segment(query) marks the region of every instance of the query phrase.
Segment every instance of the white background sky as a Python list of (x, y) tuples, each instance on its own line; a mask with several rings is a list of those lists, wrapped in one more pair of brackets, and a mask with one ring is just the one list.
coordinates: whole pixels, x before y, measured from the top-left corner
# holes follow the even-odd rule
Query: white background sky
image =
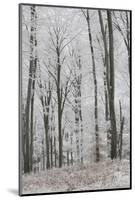
[(134, 69), (135, 61), (135, 0), (111, 0), (113, 1), (105, 0), (47, 0), (49, 1), (37, 0), (20, 1), (18, 0), (4, 0), (0, 2), (0, 96), (0, 161), (0, 199), (5, 200), (15, 200), (20, 198), (17, 196), (18, 184), (18, 3), (31, 3), (52, 4), (76, 6), (84, 6), (104, 8), (108, 8), (133, 9), (133, 35), (132, 39), (133, 45), (133, 51), (132, 55), (133, 59), (132, 75), (133, 79), (132, 83), (133, 91), (133, 113), (132, 111), (133, 119), (132, 137), (133, 139), (133, 190), (125, 191), (103, 192), (86, 193), (70, 194), (60, 195), (42, 196), (22, 197), (22, 198), (37, 199), (56, 200), (79, 199), (92, 199), (101, 200), (122, 199), (120, 200), (134, 199), (135, 195), (135, 137), (134, 133), (135, 129), (135, 78), (135, 67)]

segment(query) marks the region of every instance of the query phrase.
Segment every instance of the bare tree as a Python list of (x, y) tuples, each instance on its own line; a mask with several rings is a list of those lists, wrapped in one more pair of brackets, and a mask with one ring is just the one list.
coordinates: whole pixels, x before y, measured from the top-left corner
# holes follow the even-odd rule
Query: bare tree
[(74, 78), (75, 76), (74, 85), (74, 93), (75, 107), (73, 108), (75, 113), (75, 129), (76, 141), (77, 153), (77, 157), (78, 163), (84, 164), (83, 163), (83, 121), (82, 114), (81, 97), (81, 92), (82, 76), (82, 71), (81, 73), (82, 67), (81, 60), (81, 56), (75, 55), (74, 57), (75, 63), (74, 68)]
[[(110, 70), (109, 67), (110, 69), (109, 60), (108, 50), (107, 39), (107, 34), (106, 32), (107, 28), (107, 24), (104, 26), (102, 14), (102, 11), (100, 10), (98, 10), (99, 20), (101, 31), (103, 43), (103, 47), (104, 51), (103, 53), (101, 48), (100, 48), (101, 50), (101, 55), (104, 68), (104, 76), (103, 74), (104, 80), (104, 86), (105, 102), (105, 117), (107, 124), (107, 142), (108, 156), (110, 156), (110, 128), (108, 128), (110, 116), (109, 115), (109, 88), (110, 90), (109, 85)], [(100, 40), (97, 37), (99, 45), (100, 46), (101, 46)]]
[(43, 84), (40, 79), (39, 87), (40, 89), (41, 94), (40, 92), (40, 98), (43, 111), (44, 126), (45, 130), (45, 134), (46, 148), (46, 168), (49, 169), (50, 167), (50, 147), (49, 142), (50, 144), (49, 131), (49, 115), (51, 100), (52, 93), (51, 89), (52, 91), (50, 80), (46, 83), (44, 80), (44, 84)]
[[(26, 131), (26, 145), (24, 163), (24, 172), (27, 173), (31, 171), (32, 171), (32, 164), (33, 146), (33, 117), (34, 103), (34, 99), (35, 81), (36, 72), (37, 62), (37, 57), (36, 52), (35, 50), (37, 45), (36, 34), (36, 24), (35, 24), (37, 16), (36, 15), (36, 9), (34, 5), (30, 7), (31, 11), (31, 18), (30, 37), (30, 55), (29, 72), (28, 87), (27, 91), (26, 110)], [(30, 139), (31, 137), (31, 141)], [(23, 145), (25, 145), (24, 143)]]
[(111, 130), (111, 157), (112, 159), (117, 158), (117, 129), (116, 124), (115, 107), (114, 100), (115, 86), (115, 82), (114, 61), (114, 48), (113, 31), (112, 15), (111, 11), (108, 10), (107, 13), (108, 26), (109, 38), (109, 54), (110, 60), (109, 58), (110, 64), (110, 73), (109, 90), (109, 104), (110, 114)]
[(57, 23), (51, 28), (53, 29), (49, 28), (49, 33), (52, 45), (51, 49), (55, 52), (56, 58), (56, 72), (54, 75), (48, 68), (48, 71), (53, 78), (55, 82), (56, 86), (57, 93), (57, 97), (58, 115), (58, 123), (59, 147), (59, 167), (62, 167), (62, 156), (63, 158), (62, 151), (62, 145), (63, 147), (62, 140), (62, 117), (66, 99), (70, 90), (72, 83), (70, 79), (71, 78), (71, 74), (70, 73), (68, 77), (66, 77), (66, 83), (64, 84), (61, 83), (61, 73), (62, 67), (64, 63), (66, 57), (62, 54), (65, 54), (63, 53), (65, 49), (71, 42), (74, 38), (74, 37), (69, 40), (67, 40), (67, 31), (66, 27), (62, 24)]
[(87, 23), (88, 31), (89, 42), (91, 54), (92, 64), (93, 77), (94, 87), (94, 109), (95, 125), (95, 130), (96, 146), (96, 161), (97, 163), (100, 159), (99, 143), (99, 134), (98, 119), (98, 98), (97, 94), (98, 90), (97, 85), (96, 68), (95, 61), (95, 56), (94, 52), (93, 43), (91, 29), (90, 21), (89, 10), (87, 9), (86, 13), (82, 10), (83, 13)]

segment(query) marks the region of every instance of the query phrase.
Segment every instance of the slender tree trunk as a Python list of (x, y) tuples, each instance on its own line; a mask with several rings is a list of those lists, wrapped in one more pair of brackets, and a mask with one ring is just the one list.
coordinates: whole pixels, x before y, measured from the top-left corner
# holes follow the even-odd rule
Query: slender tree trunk
[(119, 140), (119, 156), (121, 161), (122, 157), (122, 153), (123, 139), (123, 134), (124, 124), (124, 120), (125, 120), (123, 115), (122, 117), (122, 110), (121, 103), (119, 100), (120, 112), (120, 127)]
[(50, 151), (51, 157), (50, 155), (51, 159), (51, 168), (53, 168), (53, 144), (52, 137), (51, 135), (50, 142)]
[[(77, 82), (76, 80), (75, 87), (75, 130), (76, 142), (77, 156), (77, 163), (81, 162), (80, 161), (80, 148), (79, 133), (79, 115), (78, 100), (78, 87)], [(75, 78), (78, 79), (78, 77)]]
[(54, 135), (54, 153), (55, 163), (55, 167), (57, 167), (57, 158), (56, 145), (56, 137)]
[(31, 171), (30, 162), (30, 147), (31, 143), (30, 138), (30, 131), (31, 115), (30, 117), (31, 103), (32, 87), (32, 80), (35, 62), (34, 61), (34, 23), (33, 25), (34, 20), (35, 16), (34, 18), (35, 12), (35, 6), (31, 6), (31, 25), (32, 23), (31, 27), (30, 40), (30, 62), (29, 73), (28, 88), (27, 93), (26, 110), (26, 150), (24, 162), (24, 173), (29, 173)]
[(128, 67), (129, 73), (129, 77), (131, 77), (131, 68), (130, 70), (131, 65), (130, 67), (131, 63), (130, 50), (130, 44), (131, 46), (130, 41), (130, 33), (129, 28), (130, 30), (130, 24), (128, 14), (126, 10), (126, 19), (127, 25), (126, 29), (127, 37), (127, 44), (128, 58)]
[(81, 126), (80, 130), (81, 128), (81, 139), (80, 143), (81, 147), (81, 164), (83, 164), (83, 124), (82, 115), (82, 111), (80, 109), (80, 116)]
[(71, 165), (73, 165), (73, 132), (71, 130), (70, 138), (71, 152), (70, 153), (71, 161)]
[(71, 150), (70, 154), (71, 160), (71, 164), (73, 167), (73, 152)]
[(67, 166), (69, 166), (69, 150), (67, 150)]
[(35, 82), (36, 76), (35, 72), (36, 74), (37, 62), (37, 58), (36, 56), (34, 62), (35, 60), (35, 67), (32, 83), (32, 90), (31, 105), (31, 138), (30, 153), (30, 169), (32, 172), (32, 168), (34, 167), (32, 167), (33, 163), (33, 130), (34, 132), (33, 127), (34, 113), (34, 102), (35, 88)]
[(108, 114), (109, 116), (108, 105), (108, 99), (107, 88), (109, 88), (109, 79), (108, 75), (110, 70), (109, 69), (109, 60), (108, 55), (107, 42), (105, 32), (103, 23), (102, 14), (100, 10), (98, 11), (100, 24), (102, 36), (103, 38), (104, 50), (105, 62), (103, 59), (104, 69), (104, 85), (105, 99), (105, 103), (106, 101), (105, 106), (105, 112), (106, 120), (107, 122), (109, 117)]
[(46, 168), (49, 169), (50, 167), (50, 152), (49, 137), (49, 107), (47, 104), (45, 107), (45, 104), (43, 96), (40, 97), (40, 98), (42, 106), (43, 112), (44, 127), (45, 132), (45, 136), (46, 150)]
[(117, 158), (117, 136), (116, 119), (115, 112), (114, 95), (115, 82), (114, 63), (114, 49), (113, 45), (114, 43), (113, 39), (113, 35), (112, 18), (111, 11), (107, 11), (108, 26), (109, 34), (109, 48), (110, 64), (110, 77), (109, 94), (109, 103), (110, 113), (111, 129), (111, 159)]
[(43, 116), (44, 126), (45, 134), (46, 150), (46, 168), (49, 169), (50, 167), (50, 139), (49, 135), (50, 125), (50, 120), (49, 122), (50, 116), (49, 116), (50, 114), (50, 108), (51, 96), (50, 81), (50, 79), (48, 84), (47, 86), (45, 82), (44, 84), (44, 88), (40, 79), (40, 86), (41, 94), (40, 98), (43, 112)]
[(44, 120), (45, 132), (45, 136), (46, 140), (45, 138), (46, 142), (46, 168), (49, 169), (50, 167), (50, 153), (48, 152), (50, 152), (49, 148), (50, 150), (49, 145), (49, 140), (48, 129), (49, 131), (48, 122), (48, 116), (47, 118), (44, 114)]
[(43, 170), (45, 170), (45, 148), (44, 150), (45, 146), (44, 138), (43, 136), (42, 146), (42, 150), (43, 162)]
[(96, 146), (96, 161), (97, 163), (100, 159), (99, 146), (99, 134), (98, 119), (98, 106), (97, 91), (97, 85), (96, 70), (95, 63), (94, 50), (93, 48), (92, 37), (90, 23), (89, 11), (87, 9), (87, 17), (86, 17), (88, 28), (88, 33), (90, 46), (91, 54), (92, 61), (93, 73), (94, 89), (94, 97), (95, 95), (94, 99), (95, 97), (94, 102), (95, 102), (94, 109), (95, 125), (95, 130)]
[(102, 15), (101, 11), (100, 10), (98, 11), (100, 26), (103, 40), (104, 50), (104, 58), (102, 58), (104, 67), (104, 85), (105, 101), (105, 117), (107, 124), (107, 143), (108, 155), (110, 158), (110, 128), (108, 128), (109, 118), (110, 118), (109, 113), (109, 102), (108, 98), (109, 94), (109, 81), (110, 77), (109, 72), (110, 72), (109, 67), (109, 59), (108, 54), (107, 41), (104, 27)]
[(81, 91), (82, 77), (81, 68), (82, 70), (81, 60), (79, 55), (79, 62), (78, 60), (79, 64), (78, 62), (79, 71), (78, 84), (78, 93), (79, 97), (78, 95), (79, 100), (78, 104), (79, 103), (78, 107), (79, 105), (79, 111), (80, 125), (80, 134), (81, 132), (80, 138), (81, 136), (80, 141), (80, 149), (81, 153), (80, 151), (81, 155), (81, 164), (83, 164), (83, 122), (82, 113), (81, 98)]
[(25, 133), (26, 128), (26, 124), (25, 120), (26, 122), (25, 117), (26, 117), (25, 114), (25, 110), (23, 110), (25, 108), (22, 108), (22, 143), (23, 145), (22, 146), (23, 160), (23, 171), (25, 167), (25, 162), (24, 162), (26, 157), (25, 153), (26, 155), (26, 149), (25, 151), (26, 147), (26, 131)]
[(61, 126), (62, 122), (62, 118), (61, 105), (62, 102), (61, 101), (60, 82), (61, 65), (60, 62), (60, 53), (57, 47), (57, 68), (58, 66), (57, 73), (57, 91), (58, 107), (58, 128), (59, 144), (59, 166), (61, 169), (62, 165), (62, 156), (63, 158), (62, 153), (62, 130), (61, 132), (62, 127)]

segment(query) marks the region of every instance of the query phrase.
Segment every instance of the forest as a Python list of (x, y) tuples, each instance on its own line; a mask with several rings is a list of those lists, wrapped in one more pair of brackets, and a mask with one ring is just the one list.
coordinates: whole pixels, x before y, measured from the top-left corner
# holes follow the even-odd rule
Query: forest
[(119, 188), (130, 188), (130, 181), (130, 87), (131, 65), (131, 58), (130, 23), (131, 15), (130, 11), (122, 10), (91, 9), (83, 8), (55, 7), (32, 5), (20, 5), (21, 14), (20, 20), (21, 28), (21, 116), (21, 173), (22, 189), (23, 193), (50, 192), (88, 190)]

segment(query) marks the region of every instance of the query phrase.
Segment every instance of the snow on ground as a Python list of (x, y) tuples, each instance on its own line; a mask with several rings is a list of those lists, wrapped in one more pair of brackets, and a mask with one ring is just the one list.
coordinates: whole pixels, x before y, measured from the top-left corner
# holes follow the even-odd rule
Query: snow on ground
[(40, 193), (59, 192), (72, 191), (87, 190), (108, 189), (125, 188), (129, 188), (130, 186), (130, 165), (129, 161), (125, 160), (121, 161), (116, 160), (118, 161), (111, 161), (101, 162), (83, 166), (65, 167), (61, 169), (57, 168), (46, 171), (44, 171), (34, 174), (27, 175), (23, 175), (22, 180), (22, 192), (23, 194), (34, 193)]

